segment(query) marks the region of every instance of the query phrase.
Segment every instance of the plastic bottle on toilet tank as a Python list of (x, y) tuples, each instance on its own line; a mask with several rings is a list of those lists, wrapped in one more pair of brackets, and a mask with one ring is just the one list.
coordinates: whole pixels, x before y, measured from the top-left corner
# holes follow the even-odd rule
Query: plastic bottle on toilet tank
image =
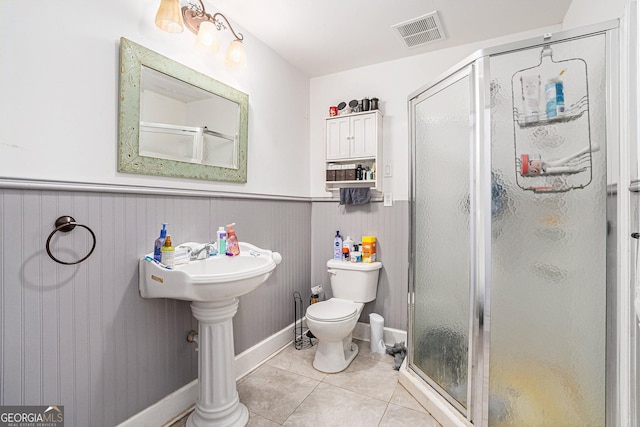
[(351, 253), (353, 250), (354, 241), (352, 240), (350, 236), (347, 236), (345, 240), (343, 242), (343, 260), (345, 261), (349, 261), (350, 259)]
[(376, 236), (362, 236), (362, 261), (365, 263), (371, 263), (376, 261)]
[(340, 235), (339, 231), (336, 231), (336, 235), (334, 238), (334, 244), (333, 249), (334, 259), (337, 260), (342, 260), (343, 255), (342, 254), (342, 248), (343, 244), (341, 235)]

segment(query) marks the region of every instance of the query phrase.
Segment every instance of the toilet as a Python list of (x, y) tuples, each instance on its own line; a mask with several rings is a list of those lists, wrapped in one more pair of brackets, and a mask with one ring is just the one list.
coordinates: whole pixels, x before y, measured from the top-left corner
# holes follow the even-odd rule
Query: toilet
[(355, 263), (338, 260), (329, 260), (327, 264), (333, 298), (309, 306), (306, 311), (306, 322), (309, 329), (318, 340), (318, 345), (313, 363), (313, 368), (326, 373), (335, 373), (346, 369), (358, 353), (358, 346), (352, 342), (352, 333), (356, 325), (365, 303), (372, 301), (376, 298), (379, 273), (382, 266), (382, 262), (364, 263)]

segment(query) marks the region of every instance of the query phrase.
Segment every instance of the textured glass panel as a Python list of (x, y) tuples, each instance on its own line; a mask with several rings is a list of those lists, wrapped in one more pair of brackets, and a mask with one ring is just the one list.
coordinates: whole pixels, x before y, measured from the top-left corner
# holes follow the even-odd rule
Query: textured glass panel
[[(489, 425), (495, 426), (601, 426), (605, 424), (606, 199), (605, 80), (605, 35), (599, 35), (552, 45), (554, 60), (583, 59), (587, 68), (574, 67), (562, 74), (567, 106), (588, 95), (588, 109), (581, 115), (565, 121), (530, 123), (524, 128), (515, 123), (514, 109), (522, 109), (522, 99), (512, 95), (520, 90), (511, 83), (520, 71), (540, 64), (541, 47), (494, 57), (490, 59), (491, 75), (492, 173), (500, 191), (493, 191), (494, 214), (492, 220), (492, 270), (490, 324), (491, 347)], [(524, 152), (536, 153), (544, 163), (564, 158), (590, 145), (601, 149), (589, 154), (588, 169), (568, 175), (536, 176), (540, 188), (559, 188), (562, 192), (531, 191), (518, 162)], [(542, 88), (540, 103), (542, 112), (545, 107), (544, 85), (559, 74), (558, 69), (544, 69), (538, 69)], [(552, 186), (558, 182), (574, 183), (574, 188)]]
[(415, 296), (413, 344), (414, 364), (465, 407), (467, 403), (467, 373), (469, 330), (469, 264), (470, 242), (469, 219), (470, 145), (470, 79), (466, 76), (422, 101), (415, 108), (415, 201), (415, 239), (414, 280)]

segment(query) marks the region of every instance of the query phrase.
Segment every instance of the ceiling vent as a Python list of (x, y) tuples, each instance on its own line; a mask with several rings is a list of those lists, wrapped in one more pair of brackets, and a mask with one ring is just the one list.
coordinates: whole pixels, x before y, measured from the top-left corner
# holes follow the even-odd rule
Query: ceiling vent
[(446, 37), (437, 11), (435, 11), (430, 13), (392, 26), (405, 46), (409, 48), (413, 48), (423, 46), (429, 43), (445, 39)]

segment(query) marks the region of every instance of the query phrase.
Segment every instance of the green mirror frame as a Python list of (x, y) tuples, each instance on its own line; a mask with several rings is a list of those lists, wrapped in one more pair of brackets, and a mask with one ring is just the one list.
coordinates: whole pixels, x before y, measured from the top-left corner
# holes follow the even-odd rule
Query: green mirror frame
[[(240, 183), (247, 183), (248, 119), (248, 95), (240, 91), (133, 42), (125, 38), (120, 38), (120, 81), (119, 116), (118, 171), (129, 173)], [(236, 103), (239, 107), (238, 156), (237, 168), (229, 168), (169, 160), (139, 155), (140, 107), (141, 68), (143, 65)]]

